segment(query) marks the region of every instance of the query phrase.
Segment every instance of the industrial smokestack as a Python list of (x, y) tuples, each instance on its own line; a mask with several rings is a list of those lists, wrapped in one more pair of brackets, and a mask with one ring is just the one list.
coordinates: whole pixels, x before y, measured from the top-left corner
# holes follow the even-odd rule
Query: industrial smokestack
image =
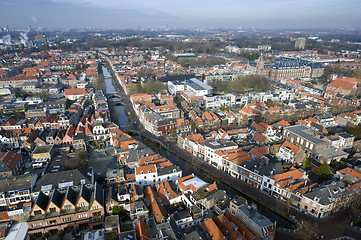
[(10, 35), (6, 35), (0, 40), (0, 44), (1, 43), (5, 45), (11, 45), (11, 36)]
[(24, 47), (28, 46), (28, 39), (29, 39), (26, 33), (20, 33), (20, 38), (19, 36), (20, 41), (24, 46)]

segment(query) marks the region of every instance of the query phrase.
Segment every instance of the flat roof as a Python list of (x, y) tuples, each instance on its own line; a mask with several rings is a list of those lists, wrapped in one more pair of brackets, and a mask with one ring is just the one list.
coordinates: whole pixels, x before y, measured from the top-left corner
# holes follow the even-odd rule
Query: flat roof
[(317, 138), (306, 131), (309, 131), (310, 129), (303, 125), (293, 125), (295, 126), (291, 126), (284, 128), (286, 129), (301, 137), (310, 141), (316, 144), (319, 143), (323, 143), (324, 141), (318, 138)]
[(194, 178), (184, 181), (183, 180), (183, 184), (186, 186), (191, 185), (195, 186), (197, 190), (203, 187), (204, 185), (205, 187), (208, 183), (204, 181), (197, 177), (192, 177)]
[(25, 174), (23, 175), (16, 176), (5, 178), (0, 178), (0, 190), (1, 192), (5, 192), (11, 190), (19, 190), (27, 188), (30, 188), (32, 184), (35, 177), (35, 175)]
[(197, 90), (212, 90), (213, 88), (201, 81), (195, 78), (192, 78), (188, 80), (187, 83), (189, 85), (193, 88)]
[(43, 146), (37, 146), (33, 152), (32, 154), (36, 154), (49, 152), (50, 154), (50, 152), (54, 146), (55, 145), (47, 145)]

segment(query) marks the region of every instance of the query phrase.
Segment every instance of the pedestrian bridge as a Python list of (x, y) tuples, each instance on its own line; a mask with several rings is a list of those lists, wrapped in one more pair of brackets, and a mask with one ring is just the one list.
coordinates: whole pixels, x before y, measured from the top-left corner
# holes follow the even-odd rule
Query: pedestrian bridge
[(118, 98), (122, 100), (122, 96), (118, 93), (109, 93), (105, 95), (108, 97), (106, 98), (110, 99), (114, 98)]

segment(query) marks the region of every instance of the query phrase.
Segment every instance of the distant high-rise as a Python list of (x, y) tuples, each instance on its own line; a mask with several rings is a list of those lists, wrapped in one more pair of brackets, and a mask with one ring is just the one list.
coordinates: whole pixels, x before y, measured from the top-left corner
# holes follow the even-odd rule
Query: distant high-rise
[(304, 38), (298, 38), (296, 39), (295, 40), (295, 48), (298, 49), (305, 49), (306, 39)]

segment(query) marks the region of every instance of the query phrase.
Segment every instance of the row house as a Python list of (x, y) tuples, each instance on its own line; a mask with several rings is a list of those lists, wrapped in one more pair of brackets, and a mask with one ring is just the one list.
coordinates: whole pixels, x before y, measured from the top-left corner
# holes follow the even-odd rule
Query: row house
[(238, 121), (240, 120), (239, 116), (238, 116), (235, 114), (226, 110), (225, 110), (220, 114), (221, 116), (222, 121), (228, 123), (226, 124), (231, 124), (236, 122), (238, 119)]
[(288, 163), (295, 163), (299, 165), (303, 163), (302, 162), (306, 156), (305, 152), (299, 147), (286, 140), (280, 147), (277, 156), (280, 160), (283, 160), (287, 162)]
[(48, 144), (48, 141), (47, 140), (49, 136), (49, 139), (54, 136), (54, 132), (52, 132), (52, 136), (50, 136), (50, 131), (48, 129), (44, 129), (37, 137), (34, 142), (36, 145), (37, 146), (44, 146)]
[(23, 160), (22, 155), (16, 152), (12, 151), (7, 151), (9, 152), (0, 152), (0, 176), (8, 176), (8, 177), (21, 174), (23, 166)]
[(182, 132), (190, 132), (192, 129), (192, 127), (189, 120), (187, 119), (182, 118), (178, 118), (177, 120), (176, 118), (176, 130), (177, 134), (181, 133)]
[(345, 208), (351, 200), (351, 196), (352, 192), (348, 189), (346, 187), (344, 183), (340, 181), (332, 181), (331, 183), (327, 183), (314, 190), (304, 194), (303, 195), (300, 208), (304, 211), (309, 213), (317, 217), (322, 218), (330, 215), (333, 213)]
[(12, 130), (20, 127), (20, 128), (22, 127), (15, 124), (18, 123), (18, 122), (19, 121), (14, 118), (10, 118), (9, 120), (4, 123), (6, 124), (4, 124), (0, 127), (4, 130)]
[(201, 118), (204, 123), (207, 127), (212, 129), (221, 127), (220, 126), (221, 121), (220, 119), (214, 112), (210, 111), (207, 111), (202, 114), (202, 118)]
[(58, 130), (56, 129), (50, 129), (52, 130), (48, 131), (48, 135), (46, 137), (46, 144), (53, 145), (57, 145), (60, 144), (55, 141), (55, 140), (57, 136)]
[(176, 133), (176, 123), (177, 125), (176, 119), (167, 119), (158, 114), (145, 114), (142, 122), (142, 119), (141, 122), (144, 126), (146, 130), (152, 133), (157, 136), (162, 136), (174, 134)]
[(236, 96), (233, 94), (224, 94), (226, 95), (214, 96), (205, 96), (200, 100), (201, 102), (201, 104), (205, 109), (210, 108), (218, 108), (222, 106), (232, 106), (236, 105)]
[(336, 121), (336, 117), (330, 114), (326, 114), (324, 115), (320, 115), (316, 116), (316, 118), (318, 121), (318, 123), (325, 127), (333, 127), (338, 125), (338, 122)]
[(237, 149), (238, 146), (232, 141), (205, 141), (207, 142), (203, 142), (199, 143), (199, 157), (201, 157), (204, 161), (209, 163), (213, 165), (218, 168), (219, 163), (215, 162), (214, 160), (216, 156), (216, 151), (225, 151), (230, 150)]
[(69, 126), (66, 131), (64, 136), (62, 140), (62, 144), (67, 144), (71, 145), (73, 144), (73, 140), (75, 133), (75, 127), (71, 126)]
[(214, 130), (209, 133), (209, 134), (207, 135), (211, 137), (205, 137), (208, 139), (212, 139), (217, 141), (222, 140), (230, 140), (230, 136), (228, 134), (224, 129), (220, 128), (218, 131)]
[(254, 138), (259, 144), (260, 145), (264, 144), (270, 141), (276, 141), (280, 139), (280, 134), (276, 134), (278, 133), (277, 129), (274, 128), (273, 125), (269, 125), (263, 122), (259, 123), (253, 122), (251, 126), (258, 132), (254, 133)]
[(142, 186), (153, 185), (154, 185), (161, 182), (167, 181), (171, 181), (176, 180), (182, 176), (182, 171), (178, 166), (174, 166), (170, 164), (166, 167), (161, 167), (160, 165), (156, 164), (147, 164), (149, 165), (139, 166), (141, 167), (136, 167), (135, 172), (135, 179), (136, 183)]
[(248, 130), (245, 128), (241, 129), (232, 129), (227, 131), (228, 137), (229, 135), (231, 139), (236, 140), (245, 139), (248, 135)]
[(40, 132), (41, 131), (37, 129), (36, 128), (22, 144), (22, 148), (23, 147), (26, 149), (30, 150), (30, 151), (34, 149), (35, 145), (34, 143), (35, 139), (39, 136)]
[(29, 175), (21, 175), (13, 177), (5, 178), (0, 179), (0, 207), (7, 208), (5, 209), (13, 210), (21, 208), (23, 204), (30, 203), (31, 201), (31, 193), (35, 185), (37, 179), (37, 175), (33, 175), (27, 174)]
[[(253, 239), (257, 238), (262, 239), (273, 240), (275, 236), (276, 228), (276, 222), (272, 222), (267, 218), (259, 213), (258, 211), (248, 204), (246, 200), (242, 198), (236, 198), (231, 201), (229, 208), (230, 209), (229, 214), (231, 220), (231, 216), (233, 216), (243, 224), (248, 231), (245, 231), (246, 239)], [(250, 231), (251, 233), (247, 232)]]
[(178, 134), (177, 143), (177, 144), (180, 148), (185, 150), (190, 153), (196, 156), (197, 156), (199, 151), (198, 144), (200, 141), (204, 141), (205, 140), (203, 136), (199, 133), (195, 134), (191, 134), (182, 133)]
[(354, 140), (354, 136), (351, 135), (347, 133), (339, 133), (337, 134), (328, 136), (323, 138), (323, 140), (327, 141), (332, 147), (339, 149), (347, 149), (352, 148)]
[(155, 113), (157, 113), (162, 116), (166, 118), (178, 118), (182, 117), (179, 108), (174, 104), (169, 104), (171, 105), (152, 106), (150, 106), (150, 109)]
[(59, 115), (58, 124), (60, 129), (66, 129), (70, 126), (74, 126), (77, 120), (77, 116), (76, 113), (68, 111), (65, 111), (65, 112)]
[[(273, 196), (277, 197), (281, 199), (291, 199), (292, 191), (293, 193), (293, 189), (296, 185), (298, 187), (307, 185), (308, 177), (304, 171), (302, 170), (296, 169), (295, 167), (291, 167), (289, 171), (271, 176), (269, 177), (275, 181), (272, 184), (273, 189), (270, 189), (273, 195)], [(292, 203), (297, 207), (298, 203)]]
[(97, 141), (104, 142), (109, 138), (109, 130), (105, 128), (102, 121), (100, 120), (95, 120), (92, 125), (93, 135), (93, 139)]
[(208, 183), (195, 176), (195, 175), (193, 174), (180, 178), (176, 181), (179, 191), (184, 194), (190, 193), (192, 194), (196, 192), (203, 187), (207, 185), (208, 185)]
[(212, 183), (214, 184), (208, 184), (199, 189), (194, 193), (190, 195), (189, 199), (192, 205), (195, 205), (202, 206), (202, 208), (209, 209), (215, 207), (218, 202), (223, 201), (229, 197), (223, 191), (218, 189), (216, 183)]
[(293, 125), (295, 126), (291, 126), (284, 128), (283, 133), (283, 138), (294, 144), (304, 150), (306, 153), (308, 155), (315, 152), (316, 149), (321, 149), (326, 147), (327, 143), (319, 138), (315, 136), (311, 133), (310, 129), (303, 125)]
[(159, 196), (153, 187), (149, 186), (144, 189), (144, 197), (147, 198), (149, 204), (154, 216), (155, 221), (158, 223), (163, 223), (167, 221), (168, 217), (166, 210), (159, 200), (160, 198)]
[(247, 161), (251, 161), (252, 160), (251, 156), (250, 156), (240, 148), (237, 149), (225, 151), (216, 151), (215, 159), (214, 160), (221, 166), (221, 170), (226, 172), (230, 174), (232, 176), (238, 179), (241, 177), (239, 175), (240, 173), (238, 166), (241, 166), (241, 164)]
[(76, 191), (80, 189), (82, 185), (84, 185), (89, 188), (93, 188), (95, 183), (93, 171), (90, 167), (90, 169), (80, 169), (63, 171), (59, 172), (55, 172), (44, 174), (37, 182), (32, 192), (32, 200), (36, 199), (40, 192), (42, 192), (47, 195), (51, 195), (52, 191), (56, 189), (62, 192), (66, 191), (69, 185), (71, 187)]
[(92, 94), (93, 93), (93, 89), (91, 88), (86, 89), (84, 88), (71, 88), (69, 89), (64, 89), (64, 94), (66, 99), (67, 98), (71, 100), (75, 100), (80, 99), (87, 96)]
[(77, 232), (83, 230), (91, 230), (104, 227), (104, 200), (102, 187), (96, 183), (93, 188), (89, 188), (84, 185), (77, 191), (69, 186), (65, 192), (62, 192), (57, 189), (54, 190), (51, 195), (46, 195), (41, 191), (39, 194), (32, 207), (28, 221), (29, 235), (34, 238), (45, 236), (48, 234), (55, 234), (59, 231), (72, 231)]

